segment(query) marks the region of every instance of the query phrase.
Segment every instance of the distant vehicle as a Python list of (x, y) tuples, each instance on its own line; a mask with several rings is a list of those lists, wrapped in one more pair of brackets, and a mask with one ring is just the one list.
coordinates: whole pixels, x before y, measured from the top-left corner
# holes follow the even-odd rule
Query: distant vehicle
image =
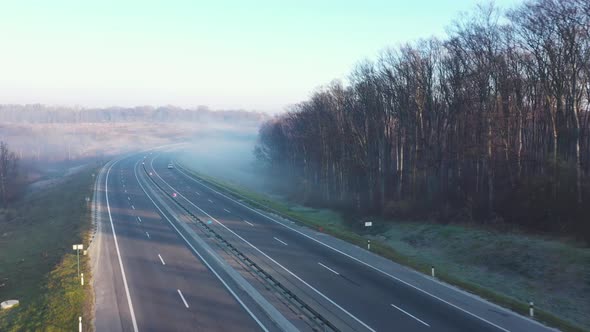
[(175, 166), (171, 163), (169, 163), (167, 167), (169, 169), (173, 169), (174, 167)]

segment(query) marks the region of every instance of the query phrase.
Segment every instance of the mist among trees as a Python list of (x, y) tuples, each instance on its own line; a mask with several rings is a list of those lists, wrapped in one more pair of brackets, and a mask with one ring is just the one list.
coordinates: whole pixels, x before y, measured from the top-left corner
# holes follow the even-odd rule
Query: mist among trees
[(589, 172), (590, 168), (590, 2), (582, 0), (533, 0), (505, 13), (491, 5), (483, 5), (469, 15), (453, 23), (445, 40), (431, 39), (418, 41), (384, 51), (375, 62), (365, 61), (353, 70), (346, 85), (335, 80), (287, 113), (267, 121), (261, 128), (255, 153), (274, 174), (283, 174), (290, 187), (289, 193), (304, 201), (343, 209), (361, 214), (372, 213), (406, 219), (424, 219), (516, 225), (538, 231), (560, 232), (581, 235), (590, 241), (590, 209), (585, 208), (590, 198)]

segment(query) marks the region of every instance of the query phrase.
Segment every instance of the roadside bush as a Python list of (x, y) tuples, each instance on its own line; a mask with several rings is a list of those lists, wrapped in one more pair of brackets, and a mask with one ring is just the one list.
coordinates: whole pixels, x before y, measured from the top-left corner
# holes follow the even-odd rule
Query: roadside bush
[(383, 212), (384, 216), (389, 217), (401, 219), (419, 219), (427, 217), (428, 211), (427, 207), (425, 203), (418, 200), (410, 199), (405, 199), (397, 201), (390, 201), (386, 204)]

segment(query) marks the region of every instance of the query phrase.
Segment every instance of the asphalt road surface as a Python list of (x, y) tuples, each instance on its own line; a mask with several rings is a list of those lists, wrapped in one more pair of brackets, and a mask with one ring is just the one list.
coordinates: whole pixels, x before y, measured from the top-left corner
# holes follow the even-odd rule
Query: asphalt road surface
[(96, 296), (95, 326), (97, 331), (258, 331), (264, 329), (199, 258), (190, 250), (164, 219), (154, 205), (146, 196), (138, 184), (133, 171), (139, 156), (132, 156), (107, 165), (98, 176), (97, 185), (98, 229), (90, 251), (93, 264), (94, 285)]
[[(342, 331), (549, 331), (543, 325), (375, 255), (370, 252), (316, 231), (255, 209), (239, 199), (220, 192), (210, 184), (197, 178), (178, 165), (171, 169), (166, 166), (174, 159), (174, 152), (154, 151), (149, 153), (131, 155), (107, 165), (97, 178), (97, 193), (96, 197), (98, 232), (91, 249), (94, 269), (96, 300), (96, 330), (219, 331), (279, 330), (272, 316), (268, 315), (246, 295), (238, 283), (233, 283), (210, 262), (205, 262), (165, 220), (179, 217), (157, 207), (158, 201), (146, 195), (145, 187), (159, 185), (165, 192), (153, 190), (152, 195), (171, 197), (201, 219), (211, 223), (211, 227), (233, 245)], [(138, 172), (144, 172), (149, 181), (137, 176)]]

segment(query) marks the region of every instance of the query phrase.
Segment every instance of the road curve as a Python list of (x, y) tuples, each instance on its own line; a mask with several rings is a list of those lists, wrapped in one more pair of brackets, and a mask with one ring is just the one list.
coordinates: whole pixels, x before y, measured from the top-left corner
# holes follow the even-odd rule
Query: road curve
[[(274, 331), (280, 329), (246, 293), (240, 286), (218, 267), (231, 264), (226, 256), (211, 256), (220, 248), (195, 249), (173, 224), (190, 221), (189, 213), (204, 221), (220, 236), (306, 304), (342, 331), (550, 331), (541, 324), (387, 260), (370, 252), (311, 229), (260, 211), (235, 198), (223, 193), (179, 167), (168, 169), (168, 165), (175, 157), (175, 153), (162, 150), (143, 154), (133, 154), (108, 163), (98, 175), (94, 201), (97, 232), (90, 248), (96, 298), (95, 327), (97, 331)], [(308, 325), (298, 324), (298, 328), (309, 329)]]
[(172, 229), (141, 188), (133, 171), (144, 155), (134, 154), (109, 163), (97, 175), (94, 205), (94, 216), (97, 226), (97, 231), (90, 248), (91, 262), (93, 270), (95, 297), (95, 330), (100, 331), (260, 331), (268, 330), (267, 326), (256, 318), (257, 313), (249, 312), (230, 290), (216, 277), (205, 263), (193, 253)]
[(340, 325), (343, 329), (373, 331), (548, 331), (553, 330), (534, 321), (377, 256), (365, 250), (318, 232), (284, 221), (248, 206), (242, 202), (219, 192), (205, 182), (193, 177), (181, 168), (167, 169), (168, 162), (175, 160), (175, 153), (163, 152), (149, 155), (145, 163), (154, 180), (171, 194), (177, 194), (177, 200), (188, 207), (199, 218), (212, 221), (215, 228), (228, 235), (228, 239), (248, 254), (277, 278), (283, 280), (327, 316), (342, 320)]

